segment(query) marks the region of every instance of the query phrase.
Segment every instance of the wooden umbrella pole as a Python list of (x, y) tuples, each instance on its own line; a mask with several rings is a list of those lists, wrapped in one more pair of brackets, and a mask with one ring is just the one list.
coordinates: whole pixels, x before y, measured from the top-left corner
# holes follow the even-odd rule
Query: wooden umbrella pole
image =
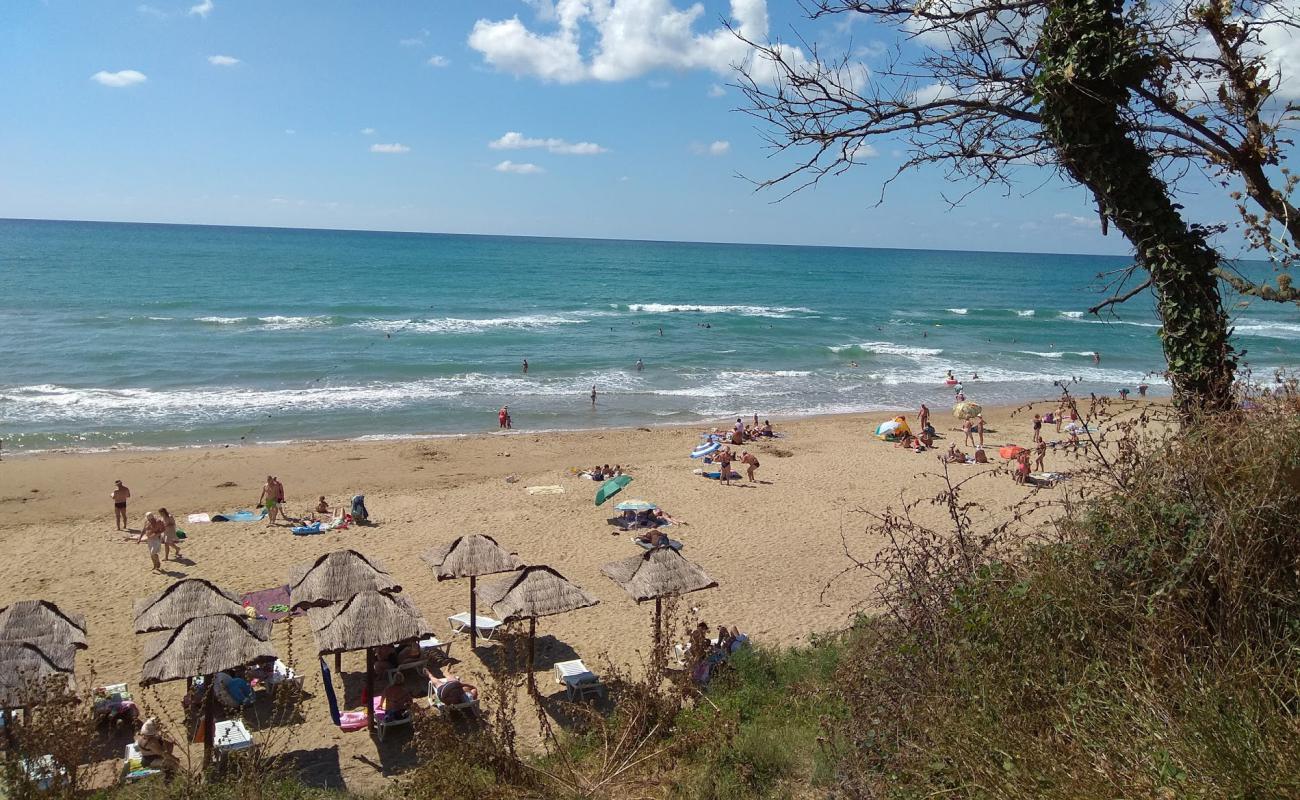
[(476, 647), (476, 633), (477, 629), (476, 606), (476, 577), (471, 575), (470, 580), (471, 591), (470, 602), (470, 629), (469, 634), (471, 651)]
[(662, 622), (661, 617), (662, 613), (661, 598), (655, 597), (655, 604), (654, 635), (655, 658), (657, 664), (663, 656), (662, 649)]
[(528, 657), (528, 670), (529, 692), (535, 697), (539, 696), (535, 680), (534, 670), (535, 658), (535, 633), (536, 617), (530, 617)]
[(373, 733), (374, 727), (374, 701), (373, 694), (374, 654), (372, 648), (366, 648), (366, 668), (365, 691), (366, 708), (368, 729)]
[(215, 675), (210, 675), (205, 678), (204, 689), (203, 733), (204, 749), (204, 765), (205, 769), (210, 765), (212, 758), (212, 753), (214, 745), (215, 727), (214, 709), (215, 681)]
[(341, 652), (336, 652), (334, 655), (334, 670), (336, 674), (341, 674)]

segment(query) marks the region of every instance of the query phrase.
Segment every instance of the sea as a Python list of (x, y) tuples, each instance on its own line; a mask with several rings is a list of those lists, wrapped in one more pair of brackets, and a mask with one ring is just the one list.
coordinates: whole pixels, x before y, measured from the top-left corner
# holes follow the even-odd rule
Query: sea
[[(1148, 382), (1152, 394), (1167, 393), (1152, 298), (1140, 295), (1112, 315), (1090, 315), (1109, 273), (1129, 265), (1126, 259), (1097, 256), (515, 237), (171, 225), (0, 220), (0, 452), (277, 443), (329, 439), (393, 439), (496, 431), (498, 408), (508, 406), (517, 432), (710, 423), (739, 416), (777, 419), (952, 404), (951, 369), (970, 399), (992, 406), (1055, 396), (1064, 381), (1074, 392), (1110, 394)], [(1237, 346), (1257, 378), (1300, 361), (1300, 323), (1293, 307), (1230, 298)]]

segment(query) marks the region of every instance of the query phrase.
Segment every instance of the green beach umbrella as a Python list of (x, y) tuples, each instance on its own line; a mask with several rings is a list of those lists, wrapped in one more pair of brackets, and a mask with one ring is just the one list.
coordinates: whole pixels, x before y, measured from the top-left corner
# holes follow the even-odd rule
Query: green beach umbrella
[(615, 506), (616, 510), (623, 511), (632, 511), (636, 512), (649, 511), (658, 508), (657, 504), (643, 500), (636, 499), (624, 501)]
[(622, 475), (604, 482), (596, 493), (595, 500), (595, 505), (599, 506), (618, 493), (624, 488), (631, 483), (633, 477), (626, 475)]

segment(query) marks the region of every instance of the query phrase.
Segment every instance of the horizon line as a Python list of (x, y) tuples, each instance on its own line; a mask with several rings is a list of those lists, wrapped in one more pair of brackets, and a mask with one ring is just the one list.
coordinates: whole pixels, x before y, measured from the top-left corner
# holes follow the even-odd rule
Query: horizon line
[(867, 250), (894, 250), (908, 252), (982, 253), (989, 254), (1056, 256), (1127, 259), (1133, 256), (1095, 253), (939, 248), (828, 244), (808, 244), (781, 242), (748, 242), (695, 239), (662, 239), (580, 236), (405, 230), (381, 228), (314, 227), (263, 225), (240, 225), (208, 223), (162, 222), (145, 222), (130, 220), (50, 218), (31, 217), (0, 217), (1, 222), (71, 223), (84, 224), (129, 225), (287, 231), (389, 234), (420, 236), (456, 236), (494, 238), (534, 239), (665, 244), (685, 244)]

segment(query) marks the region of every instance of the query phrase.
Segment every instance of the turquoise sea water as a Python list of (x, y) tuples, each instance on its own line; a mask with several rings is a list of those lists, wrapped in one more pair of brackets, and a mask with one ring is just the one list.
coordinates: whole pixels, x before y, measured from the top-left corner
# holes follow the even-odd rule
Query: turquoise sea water
[[(1081, 256), (792, 247), (0, 220), (0, 435), (6, 450), (151, 446), (459, 433), (496, 429), (496, 409), (508, 403), (517, 429), (531, 430), (694, 422), (743, 414), (776, 417), (952, 402), (944, 371), (955, 370), (971, 399), (991, 404), (1055, 395), (1054, 381), (1079, 378), (1081, 390), (1111, 393), (1146, 379), (1159, 393), (1163, 366), (1149, 297), (1124, 306), (1119, 321), (1104, 322), (1082, 314), (1097, 299), (1095, 275), (1127, 264), (1124, 259)], [(1240, 346), (1257, 374), (1298, 363), (1300, 331), (1293, 309), (1260, 303), (1233, 312)], [(594, 411), (588, 397), (593, 383), (600, 395)]]

